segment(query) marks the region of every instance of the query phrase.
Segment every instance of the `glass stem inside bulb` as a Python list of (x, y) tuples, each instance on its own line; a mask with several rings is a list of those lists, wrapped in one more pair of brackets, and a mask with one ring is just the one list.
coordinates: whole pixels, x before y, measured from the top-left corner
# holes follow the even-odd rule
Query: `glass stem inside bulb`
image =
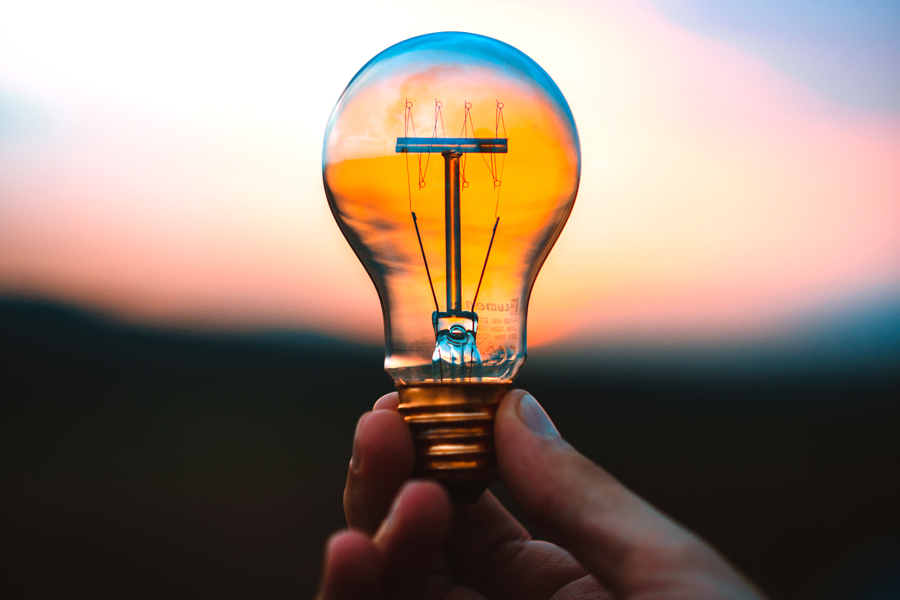
[(462, 153), (455, 151), (445, 151), (442, 153), (445, 163), (445, 224), (446, 248), (446, 278), (447, 312), (456, 312), (462, 309), (461, 239), (460, 177), (460, 169), (459, 160)]
[[(461, 194), (460, 159), (463, 152), (490, 153), (507, 153), (507, 140), (503, 138), (412, 138), (404, 137), (397, 140), (396, 152), (441, 153), (444, 159), (445, 193), (446, 311), (435, 310), (432, 317), (436, 343), (432, 358), (433, 380), (437, 382), (470, 382), (481, 381), (483, 363), (476, 341), (478, 318), (476, 312), (462, 311), (462, 269)], [(411, 212), (430, 284), (431, 279), (415, 213)], [(488, 250), (489, 257), (499, 217), (495, 221)], [(487, 256), (478, 283), (479, 291), (487, 263)]]
[(447, 303), (445, 312), (435, 312), (433, 316), (436, 344), (433, 360), (433, 378), (438, 381), (480, 380), (482, 363), (476, 340), (478, 318), (474, 312), (462, 311), (461, 207), (460, 202), (460, 152), (453, 150), (442, 151), (445, 168), (445, 225), (446, 291)]

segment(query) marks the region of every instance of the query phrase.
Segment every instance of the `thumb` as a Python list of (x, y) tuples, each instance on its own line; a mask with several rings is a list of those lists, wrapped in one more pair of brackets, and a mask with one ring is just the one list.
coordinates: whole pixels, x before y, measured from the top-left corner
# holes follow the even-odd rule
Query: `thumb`
[(504, 483), (523, 509), (541, 530), (571, 553), (619, 598), (652, 588), (678, 586), (689, 573), (710, 575), (727, 580), (740, 579), (712, 550), (691, 534), (660, 513), (564, 441), (547, 415), (534, 398), (521, 389), (506, 394), (498, 410), (495, 428), (495, 437), (499, 469)]

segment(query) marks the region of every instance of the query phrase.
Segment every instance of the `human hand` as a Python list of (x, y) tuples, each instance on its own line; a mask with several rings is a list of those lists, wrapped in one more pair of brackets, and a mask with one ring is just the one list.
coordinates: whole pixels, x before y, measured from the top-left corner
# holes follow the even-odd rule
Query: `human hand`
[(415, 453), (411, 433), (397, 410), (397, 393), (386, 395), (359, 420), (343, 503), (350, 530), (333, 535), (327, 545), (320, 600), (480, 600), (484, 599), (547, 600), (586, 599), (621, 600), (759, 600), (763, 596), (704, 542), (651, 507), (564, 441), (539, 404), (522, 389), (507, 393), (498, 409), (494, 431), (498, 463), (503, 482), (531, 520), (557, 544), (534, 540), (489, 491), (474, 505), (453, 507), (445, 491), (436, 482), (410, 481)]

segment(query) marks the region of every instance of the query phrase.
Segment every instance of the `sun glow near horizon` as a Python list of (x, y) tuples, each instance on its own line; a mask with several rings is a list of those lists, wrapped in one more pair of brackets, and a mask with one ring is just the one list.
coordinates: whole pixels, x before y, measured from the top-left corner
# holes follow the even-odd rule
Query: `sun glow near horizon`
[(400, 4), (333, 3), (309, 9), (272, 3), (253, 8), (198, 3), (149, 5), (34, 3), (0, 9), (0, 107), (10, 116), (0, 123), (0, 291), (47, 296), (108, 310), (136, 320), (196, 327), (308, 329), (378, 343), (383, 331), (377, 294), (329, 215), (321, 180), (322, 134), (335, 101), (358, 67), (394, 42), (428, 31), (472, 29), (466, 15), (479, 14), (475, 31), (510, 43), (536, 60), (562, 88), (578, 123), (583, 157), (581, 188), (571, 218), (536, 283), (528, 327), (532, 346), (551, 342), (665, 337), (698, 339), (763, 335), (829, 299), (900, 281), (900, 116), (840, 106), (826, 100), (741, 49), (685, 30), (647, 3), (530, 3), (515, 12), (505, 3), (476, 3), (452, 16), (425, 5), (413, 14)]

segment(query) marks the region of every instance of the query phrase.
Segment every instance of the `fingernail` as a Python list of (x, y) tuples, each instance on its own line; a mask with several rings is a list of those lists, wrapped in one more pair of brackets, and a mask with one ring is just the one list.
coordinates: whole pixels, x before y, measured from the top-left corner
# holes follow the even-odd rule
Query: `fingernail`
[(351, 462), (351, 466), (354, 470), (359, 468), (361, 459), (361, 453), (358, 440), (360, 430), (362, 425), (371, 413), (366, 411), (359, 419), (356, 427), (354, 435)]
[(521, 398), (517, 408), (518, 415), (521, 421), (535, 434), (547, 437), (559, 437), (558, 431), (546, 413), (532, 395), (528, 394)]

